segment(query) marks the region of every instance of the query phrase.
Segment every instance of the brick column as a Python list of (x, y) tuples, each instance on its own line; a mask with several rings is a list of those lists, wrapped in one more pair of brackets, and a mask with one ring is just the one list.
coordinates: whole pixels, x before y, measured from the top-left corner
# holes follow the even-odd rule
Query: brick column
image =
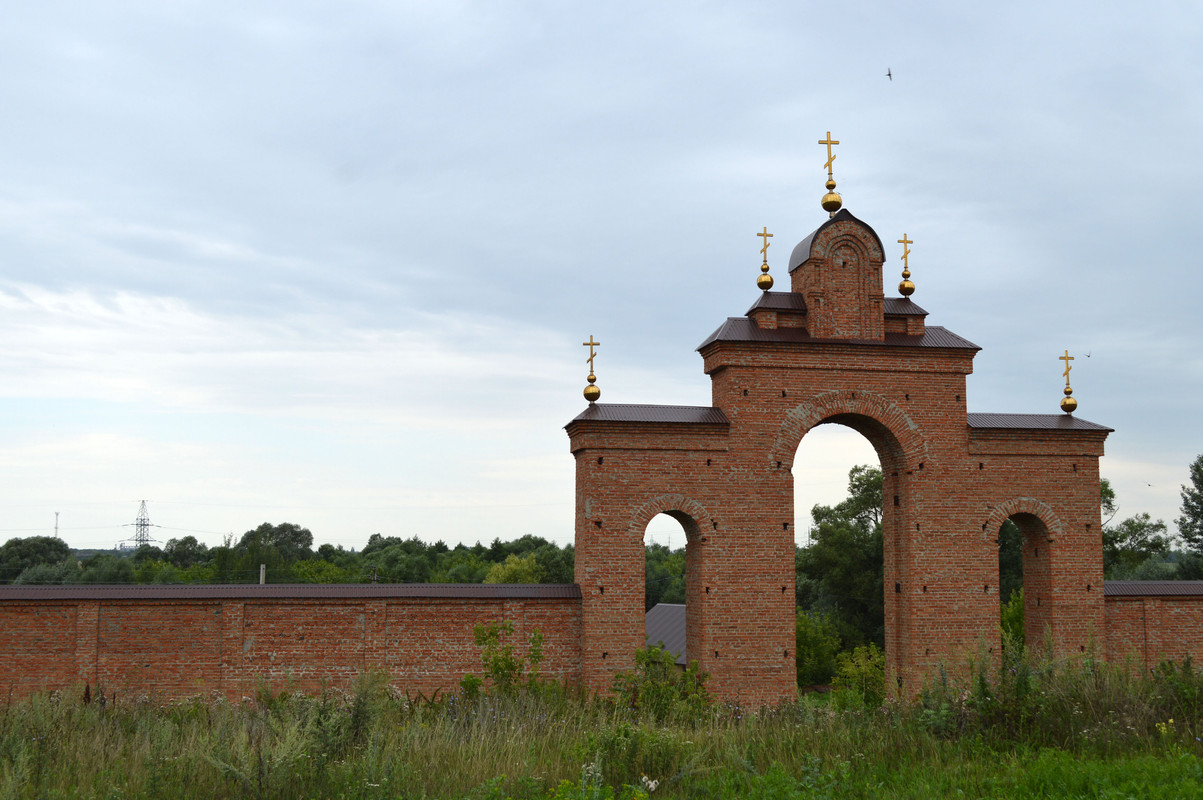
[(247, 688), (244, 671), (244, 630), (245, 604), (240, 601), (228, 601), (221, 604), (222, 621), (221, 626), (220, 660), (221, 668), (219, 689), (228, 699), (237, 700), (244, 694)]
[(75, 662), (78, 679), (97, 689), (99, 655), (98, 651), (99, 603), (93, 600), (92, 602), (81, 602), (75, 609)]

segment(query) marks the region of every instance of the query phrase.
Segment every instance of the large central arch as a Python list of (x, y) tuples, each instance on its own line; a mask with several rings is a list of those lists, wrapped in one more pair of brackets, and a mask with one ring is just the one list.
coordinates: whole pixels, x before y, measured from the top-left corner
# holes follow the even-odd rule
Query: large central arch
[(902, 643), (909, 639), (904, 595), (900, 592), (887, 591), (886, 587), (901, 586), (903, 576), (912, 570), (907, 557), (914, 549), (914, 524), (922, 515), (910, 486), (912, 471), (907, 465), (926, 464), (926, 444), (918, 425), (897, 405), (871, 392), (837, 391), (825, 393), (788, 411), (781, 423), (770, 458), (771, 469), (789, 472), (788, 480), (793, 489), (793, 458), (806, 434), (820, 425), (837, 424), (854, 430), (866, 439), (877, 453), (882, 473), (882, 542), (885, 644), (887, 681), (895, 685), (904, 671)]

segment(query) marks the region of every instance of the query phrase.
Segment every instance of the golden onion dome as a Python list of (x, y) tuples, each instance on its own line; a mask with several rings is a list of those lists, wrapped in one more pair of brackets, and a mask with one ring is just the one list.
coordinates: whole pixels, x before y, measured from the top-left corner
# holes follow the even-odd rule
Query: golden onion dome
[(826, 188), (828, 189), (828, 193), (824, 195), (821, 201), (822, 208), (830, 213), (834, 213), (842, 207), (842, 199), (840, 195), (834, 191), (836, 185), (835, 181), (829, 179), (826, 183)]

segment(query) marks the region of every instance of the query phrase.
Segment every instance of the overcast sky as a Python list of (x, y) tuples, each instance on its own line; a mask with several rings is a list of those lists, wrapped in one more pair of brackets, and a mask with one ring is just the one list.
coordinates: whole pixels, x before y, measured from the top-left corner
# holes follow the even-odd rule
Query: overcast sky
[[(981, 346), (967, 394), (970, 411), (1057, 413), (1064, 381), (1057, 356), (1070, 349), (1079, 417), (1114, 427), (1101, 470), (1116, 486), (1123, 516), (1144, 511), (1173, 523), (1188, 465), (1203, 449), (1199, 188), (1203, 183), (1203, 12), (1198, 3), (834, 3), (243, 2), (46, 2), (9, 4), (0, 38), (0, 539), (54, 532), (74, 546), (110, 546), (126, 536), (144, 498), (160, 541), (193, 533), (211, 545), (268, 521), (301, 523), (320, 541), (361, 548), (371, 533), (456, 542), (534, 535), (571, 542), (575, 471), (563, 426), (584, 407), (586, 338), (602, 341), (595, 367), (604, 402), (709, 405), (710, 389), (695, 347), (728, 316), (742, 315), (756, 298), (761, 226), (775, 233), (769, 259), (781, 286), (791, 245), (823, 223), (824, 133), (837, 139), (836, 179), (846, 207), (890, 242), (909, 234), (915, 299), (940, 324)], [(848, 467), (873, 457), (864, 441), (852, 433), (803, 442), (798, 505), (840, 499)], [(887, 248), (886, 293), (893, 295), (901, 266), (897, 247)]]

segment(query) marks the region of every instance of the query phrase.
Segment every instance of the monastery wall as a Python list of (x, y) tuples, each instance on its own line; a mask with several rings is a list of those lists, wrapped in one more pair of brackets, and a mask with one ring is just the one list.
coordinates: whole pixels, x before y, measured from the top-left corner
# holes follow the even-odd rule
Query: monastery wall
[[(1181, 662), (1188, 658), (1198, 667), (1203, 664), (1203, 582), (1183, 582), (1177, 585), (1165, 582), (1108, 582), (1105, 603), (1105, 630), (1104, 655), (1107, 662), (1148, 672), (1164, 661)], [(1173, 594), (1159, 594), (1165, 591), (1173, 591)]]
[(382, 669), (399, 690), (427, 695), (456, 690), (464, 674), (481, 674), (480, 648), (473, 642), (475, 625), (507, 621), (514, 625), (513, 641), (521, 653), (535, 628), (544, 633), (542, 675), (574, 685), (579, 682), (581, 621), (579, 592), (575, 586), (293, 585), (196, 587), (3, 587), (0, 595), (0, 690), (7, 696), (64, 688), (81, 683), (129, 697), (169, 698), (216, 693), (234, 699), (253, 694), (264, 682), (275, 691), (287, 689), (315, 692), (327, 687), (346, 688), (365, 670)]

